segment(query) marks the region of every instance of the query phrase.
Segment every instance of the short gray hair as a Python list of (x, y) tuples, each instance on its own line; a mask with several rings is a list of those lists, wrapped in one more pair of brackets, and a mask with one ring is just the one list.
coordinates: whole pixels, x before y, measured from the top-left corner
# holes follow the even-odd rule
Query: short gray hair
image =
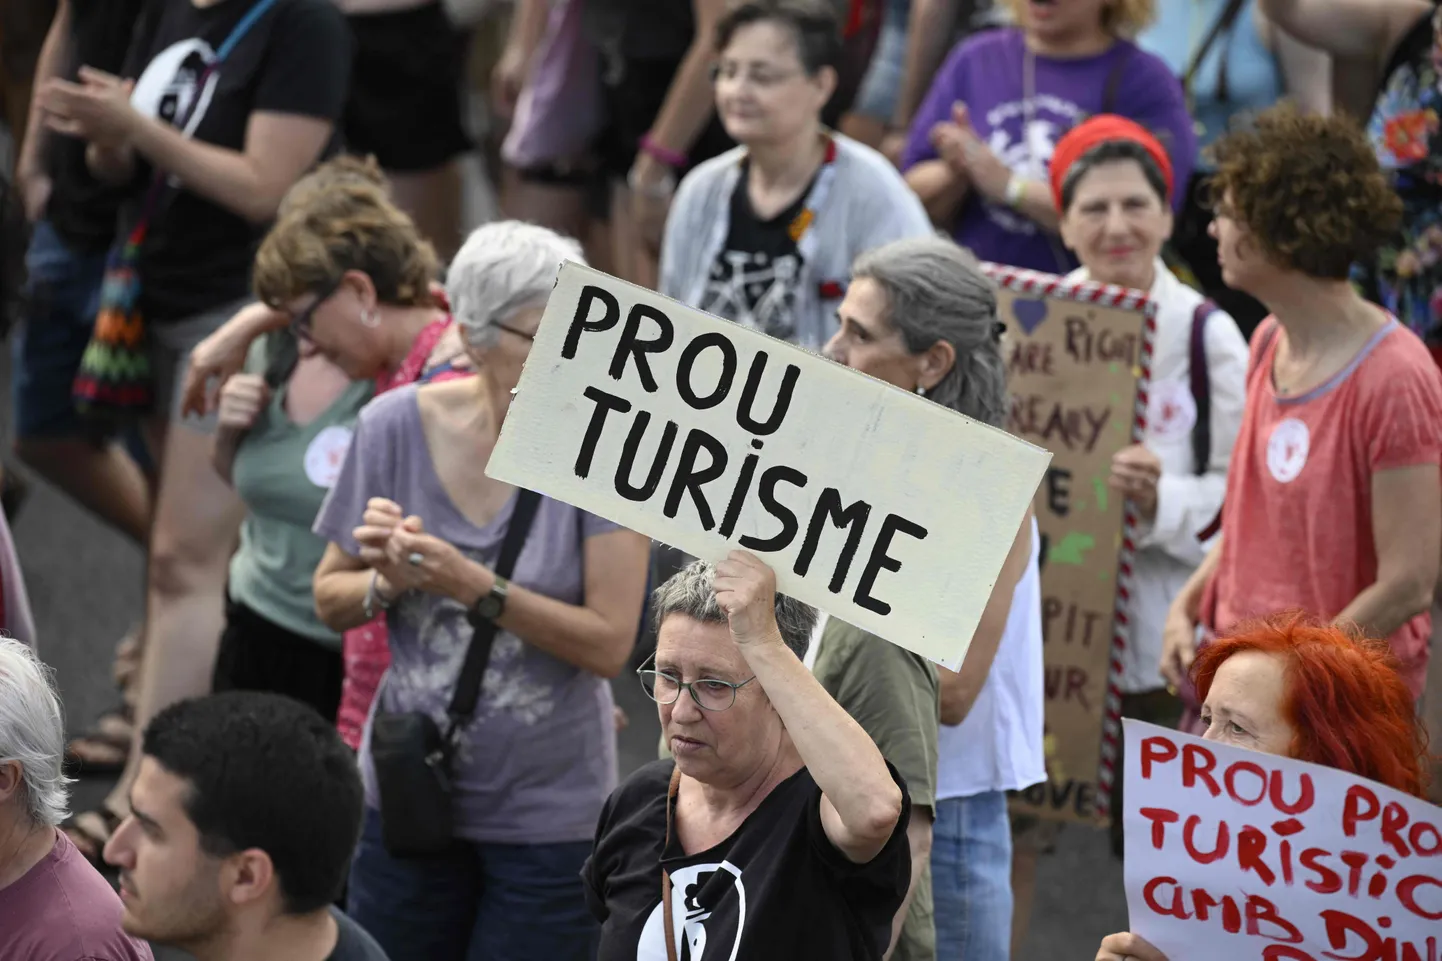
[[(728, 617), (716, 601), (714, 583), (715, 569), (712, 564), (697, 559), (654, 590), (651, 601), (653, 625), (658, 634), (666, 618), (672, 615), (684, 615), (702, 623), (729, 625)], [(815, 609), (791, 597), (778, 593), (775, 598), (775, 618), (784, 643), (800, 660), (805, 657), (818, 616)]]
[(999, 428), (1004, 422), (1007, 404), (1005, 370), (1000, 341), (996, 286), (981, 269), (974, 255), (947, 238), (927, 237), (898, 240), (860, 254), (852, 266), (853, 280), (867, 278), (880, 285), (888, 301), (888, 320), (914, 355), (924, 352), (941, 340), (952, 345), (956, 355), (955, 364), (927, 394), (932, 401)]
[(522, 310), (544, 306), (556, 282), (559, 266), (566, 260), (586, 263), (580, 244), (549, 229), (522, 221), (508, 220), (483, 225), (472, 232), (451, 263), (447, 273), (445, 288), (453, 313), (470, 345), (483, 349), (493, 345), (500, 334), (495, 324), (504, 324)]
[(57, 826), (68, 816), (68, 785), (71, 781), (62, 770), (65, 735), (62, 709), (49, 672), (27, 645), (8, 637), (0, 637), (0, 763), (19, 761), (22, 771), (23, 790), (28, 816), (40, 825)]

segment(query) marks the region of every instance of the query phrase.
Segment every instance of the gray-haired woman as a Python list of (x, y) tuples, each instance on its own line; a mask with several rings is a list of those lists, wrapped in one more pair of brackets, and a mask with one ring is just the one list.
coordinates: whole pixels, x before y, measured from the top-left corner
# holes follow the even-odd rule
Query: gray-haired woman
[[(936, 803), (931, 859), (937, 957), (1008, 958), (1012, 905), (1010, 882), (1011, 839), (1005, 794), (1044, 780), (1042, 639), (1038, 563), (1040, 541), (1030, 514), (1015, 539), (959, 673), (938, 668), (941, 698)], [(828, 357), (992, 426), (1004, 425), (1007, 397), (995, 288), (970, 254), (946, 238), (901, 240), (869, 251), (854, 261), (850, 288), (839, 309), (840, 329), (825, 347)]]
[(487, 477), (485, 470), (561, 261), (582, 259), (578, 245), (542, 227), (504, 221), (474, 231), (451, 265), (447, 289), (477, 374), (470, 378), (395, 389), (364, 408), (344, 463), (315, 527), (330, 543), (313, 582), (318, 613), (335, 630), (345, 630), (386, 609), (392, 661), (377, 699), (377, 712), (426, 712), (445, 731), (446, 713), (476, 621), (489, 620), (498, 628), (476, 711), (462, 730), (453, 768), (456, 843), (443, 855), (395, 858), (384, 847), (369, 727), (359, 752), (369, 808), (349, 887), (349, 911), (396, 960), (459, 961), (467, 957), (590, 959), (597, 928), (586, 911), (579, 875), (600, 808), (615, 783), (615, 736), (608, 678), (622, 669), (636, 636), (646, 578), (648, 541), (563, 503), (542, 498), (509, 581), (493, 573), (518, 498), (516, 489)]
[(911, 862), (906, 833), (909, 807), (905, 787), (862, 727), (825, 690), (802, 662), (816, 617), (812, 609), (775, 593), (775, 575), (760, 559), (739, 550), (714, 567), (696, 561), (655, 590), (652, 607), (658, 638), (654, 666), (638, 672), (657, 709), (673, 757), (640, 768), (612, 795), (598, 823), (594, 850), (583, 872), (591, 908), (603, 925), (598, 961), (714, 956), (764, 961), (822, 957), (831, 961), (881, 957), (891, 939), (892, 920), (907, 889)]

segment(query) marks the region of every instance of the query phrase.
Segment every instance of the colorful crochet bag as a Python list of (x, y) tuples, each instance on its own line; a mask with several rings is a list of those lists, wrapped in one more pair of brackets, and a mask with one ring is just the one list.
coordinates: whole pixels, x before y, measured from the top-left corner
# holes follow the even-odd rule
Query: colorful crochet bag
[[(99, 307), (94, 330), (71, 389), (77, 408), (88, 415), (107, 420), (129, 420), (148, 412), (154, 402), (154, 378), (148, 348), (148, 332), (140, 307), (141, 288), (140, 255), (149, 227), (158, 211), (176, 192), (168, 172), (155, 171), (138, 218), (130, 233), (110, 251), (100, 290)], [(275, 0), (258, 0), (237, 24), (197, 79), (189, 102), (175, 121), (175, 126), (185, 131), (215, 72)]]

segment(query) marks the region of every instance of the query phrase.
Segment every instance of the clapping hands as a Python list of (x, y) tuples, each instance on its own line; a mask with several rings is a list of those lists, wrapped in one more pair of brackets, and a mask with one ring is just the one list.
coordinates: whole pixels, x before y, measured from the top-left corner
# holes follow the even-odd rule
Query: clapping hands
[(930, 140), (940, 156), (957, 176), (964, 178), (966, 182), (992, 202), (1004, 202), (1012, 172), (977, 133), (970, 122), (968, 109), (964, 103), (953, 104), (951, 120), (935, 124), (930, 131)]

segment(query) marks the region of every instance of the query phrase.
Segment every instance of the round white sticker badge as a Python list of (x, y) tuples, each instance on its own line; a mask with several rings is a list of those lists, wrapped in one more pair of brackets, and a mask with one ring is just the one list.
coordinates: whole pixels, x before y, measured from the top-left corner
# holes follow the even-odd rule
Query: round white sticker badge
[(1166, 380), (1153, 385), (1149, 398), (1148, 421), (1148, 431), (1156, 437), (1168, 439), (1187, 436), (1195, 425), (1197, 416), (1196, 405), (1189, 384), (1178, 380)]
[(322, 429), (308, 446), (304, 458), (304, 469), (309, 480), (317, 486), (326, 489), (331, 488), (337, 479), (352, 439), (353, 433), (350, 428), (332, 425)]
[(1294, 418), (1287, 418), (1277, 423), (1272, 430), (1267, 446), (1267, 465), (1273, 477), (1281, 483), (1288, 483), (1297, 478), (1307, 462), (1310, 438), (1308, 426), (1303, 422)]

